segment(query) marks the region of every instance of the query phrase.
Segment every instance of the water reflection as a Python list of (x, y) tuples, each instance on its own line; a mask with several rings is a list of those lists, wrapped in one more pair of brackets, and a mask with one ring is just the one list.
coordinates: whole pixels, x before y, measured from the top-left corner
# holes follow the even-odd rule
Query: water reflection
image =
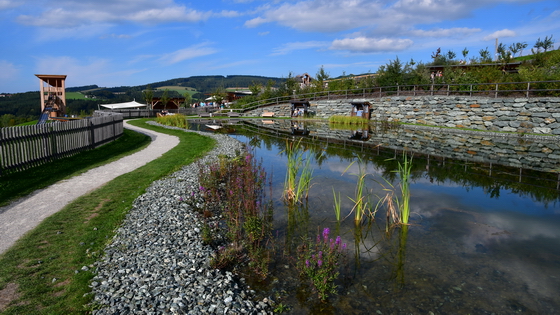
[[(560, 300), (557, 295), (560, 290), (560, 210), (558, 206), (557, 173), (523, 169), (520, 178), (519, 169), (482, 162), (459, 160), (427, 154), (415, 154), (411, 174), (410, 225), (387, 230), (384, 210), (380, 208), (374, 220), (366, 220), (356, 226), (351, 213), (353, 202), (347, 197), (355, 195), (357, 165), (352, 163), (358, 155), (365, 161), (367, 193), (373, 198), (383, 196), (385, 192), (379, 183), (386, 180), (395, 184), (398, 179), (395, 172), (402, 151), (394, 148), (355, 146), (343, 141), (320, 142), (313, 137), (313, 129), (303, 145), (313, 153), (314, 178), (307, 202), (291, 208), (286, 206), (281, 198), (286, 169), (286, 159), (280, 152), (285, 149), (285, 136), (292, 137), (291, 132), (279, 133), (252, 129), (247, 133), (232, 136), (254, 147), (256, 156), (263, 159), (263, 166), (272, 176), (272, 194), (275, 208), (274, 223), (279, 242), (284, 243), (287, 251), (278, 255), (272, 269), (274, 280), (262, 289), (267, 295), (276, 292), (283, 303), (292, 306), (291, 314), (367, 314), (371, 313), (454, 314), (510, 314), (520, 312), (534, 314), (555, 314), (560, 310)], [(314, 303), (310, 294), (301, 288), (293, 267), (293, 250), (302, 238), (313, 236), (323, 227), (329, 227), (348, 244), (354, 244), (350, 253), (348, 268), (338, 283), (341, 294), (324, 305)], [(341, 195), (341, 216), (349, 219), (336, 222), (333, 206), (333, 189)], [(298, 292), (296, 297), (288, 292)]]

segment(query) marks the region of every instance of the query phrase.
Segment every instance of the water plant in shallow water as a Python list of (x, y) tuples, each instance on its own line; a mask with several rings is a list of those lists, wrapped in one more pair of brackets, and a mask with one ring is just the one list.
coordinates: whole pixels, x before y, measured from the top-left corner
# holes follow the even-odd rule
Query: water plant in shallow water
[(334, 201), (334, 206), (335, 214), (337, 222), (340, 222), (341, 218), (341, 201), (340, 192), (338, 193), (338, 197), (334, 189), (334, 187), (332, 187), (333, 191)]
[[(352, 175), (357, 175), (357, 180), (354, 198), (348, 197), (354, 204), (352, 211), (354, 214), (354, 220), (356, 224), (359, 224), (362, 220), (368, 209), (370, 209), (370, 213), (371, 213), (369, 196), (365, 182), (367, 175), (368, 175), (365, 170), (365, 166), (361, 159), (359, 159), (358, 166), (358, 173)], [(343, 174), (355, 163), (353, 161), (346, 169)]]
[(385, 180), (390, 187), (383, 189), (388, 192), (383, 201), (387, 207), (387, 230), (391, 224), (396, 224), (407, 225), (409, 220), (410, 212), (410, 181), (412, 166), (412, 156), (409, 160), (407, 153), (403, 153), (403, 162), (398, 161), (398, 167), (395, 171), (398, 175), (400, 181), (398, 185), (400, 189), (400, 196), (395, 196), (395, 186), (387, 180)]
[(329, 238), (330, 228), (324, 228), (322, 234), (317, 236), (315, 243), (309, 242), (299, 247), (298, 268), (300, 275), (305, 281), (309, 281), (321, 301), (326, 301), (330, 295), (337, 293), (335, 281), (338, 278), (340, 265), (346, 254), (346, 244), (341, 242), (341, 237), (337, 235), (336, 239)]
[(313, 170), (310, 165), (311, 159), (310, 153), (304, 155), (305, 150), (301, 149), (301, 139), (296, 142), (286, 141), (286, 149), (282, 152), (285, 152), (287, 156), (287, 169), (283, 196), (286, 201), (293, 204), (296, 203), (301, 202), (303, 198), (307, 199), (313, 176)]
[(156, 118), (156, 122), (160, 124), (170, 126), (187, 129), (189, 125), (185, 116), (181, 114), (172, 114), (174, 115), (169, 115), (161, 116)]

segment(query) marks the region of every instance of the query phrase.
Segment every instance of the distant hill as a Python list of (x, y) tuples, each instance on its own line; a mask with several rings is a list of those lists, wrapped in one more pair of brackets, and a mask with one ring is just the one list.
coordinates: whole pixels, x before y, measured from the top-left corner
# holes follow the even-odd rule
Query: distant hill
[[(142, 91), (149, 86), (154, 90), (154, 96), (159, 97), (165, 89), (169, 90), (169, 97), (181, 97), (185, 92), (189, 92), (193, 98), (204, 98), (219, 88), (248, 87), (254, 84), (266, 85), (270, 81), (274, 82), (274, 86), (278, 87), (287, 80), (283, 78), (244, 75), (229, 75), (227, 76), (195, 76), (184, 78), (179, 78), (137, 86), (101, 87), (94, 85), (71, 87), (66, 87), (67, 96), (68, 114), (79, 114), (97, 109), (99, 104), (125, 102), (136, 100), (143, 103)], [(40, 114), (40, 96), (38, 91), (22, 93), (17, 93), (4, 97), (0, 97), (0, 118), (4, 115), (11, 115), (4, 120), (8, 121), (20, 117), (14, 121), (36, 120)], [(4, 124), (0, 120), (0, 128)]]
[(172, 86), (177, 87), (192, 88), (203, 94), (209, 94), (213, 92), (218, 88), (243, 87), (247, 87), (256, 83), (265, 85), (269, 81), (273, 81), (275, 85), (282, 84), (286, 81), (284, 78), (257, 76), (245, 75), (230, 75), (226, 76), (195, 76), (184, 78), (178, 78), (131, 87), (126, 86), (107, 88), (102, 89), (114, 92), (126, 92), (132, 90), (141, 91), (146, 89), (149, 85), (154, 90), (160, 87), (168, 87)]

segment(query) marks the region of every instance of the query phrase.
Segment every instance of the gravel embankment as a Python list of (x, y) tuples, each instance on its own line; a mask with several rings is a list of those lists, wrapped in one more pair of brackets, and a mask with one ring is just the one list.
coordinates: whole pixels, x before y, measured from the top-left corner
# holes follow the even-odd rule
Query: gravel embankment
[(170, 176), (152, 183), (145, 193), (135, 200), (132, 208), (110, 244), (106, 247), (104, 259), (96, 263), (96, 274), (91, 285), (94, 296), (94, 314), (272, 314), (271, 300), (256, 301), (252, 299), (254, 292), (249, 289), (232, 274), (213, 269), (208, 265), (214, 250), (202, 243), (201, 236), (202, 224), (197, 213), (190, 208), (184, 201), (191, 192), (198, 190), (198, 168), (220, 155), (232, 155), (243, 149), (240, 142), (225, 135), (204, 133), (218, 140), (216, 147), (198, 163), (193, 163)]

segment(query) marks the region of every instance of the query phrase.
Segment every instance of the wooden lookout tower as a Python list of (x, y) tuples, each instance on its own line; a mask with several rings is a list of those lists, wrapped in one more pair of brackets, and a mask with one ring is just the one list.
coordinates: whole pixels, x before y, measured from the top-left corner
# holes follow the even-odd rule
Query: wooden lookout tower
[(63, 117), (66, 115), (66, 106), (65, 83), (66, 75), (43, 75), (35, 74), (40, 80), (41, 116), (38, 123), (41, 124), (50, 118)]

